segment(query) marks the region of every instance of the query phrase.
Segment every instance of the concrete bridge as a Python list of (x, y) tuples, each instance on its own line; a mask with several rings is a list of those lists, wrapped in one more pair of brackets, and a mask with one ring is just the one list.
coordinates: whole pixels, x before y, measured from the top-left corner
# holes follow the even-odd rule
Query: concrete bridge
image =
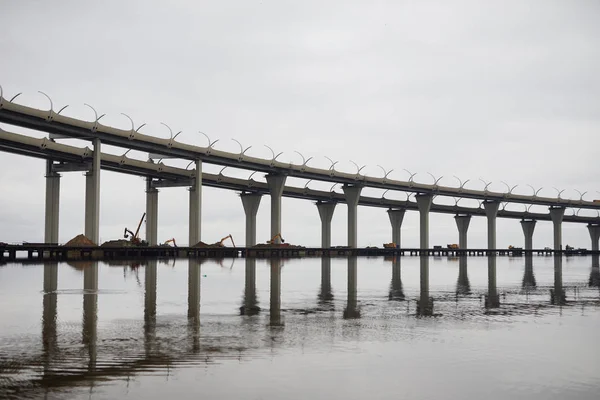
[[(562, 250), (562, 221), (586, 223), (591, 239), (591, 251), (597, 251), (600, 234), (600, 211), (597, 217), (565, 215), (566, 208), (600, 210), (600, 203), (583, 200), (541, 197), (535, 193), (530, 196), (513, 194), (511, 188), (505, 193), (466, 189), (463, 184), (457, 188), (433, 184), (426, 184), (388, 179), (389, 171), (381, 178), (361, 175), (359, 166), (355, 174), (336, 171), (334, 161), (328, 170), (308, 166), (309, 157), (300, 165), (277, 161), (278, 154), (269, 160), (248, 156), (243, 148), (238, 155), (214, 149), (214, 141), (204, 148), (175, 141), (178, 133), (166, 139), (141, 134), (132, 121), (130, 131), (102, 125), (96, 111), (93, 122), (66, 117), (54, 111), (51, 100), (50, 111), (27, 107), (6, 99), (0, 94), (0, 122), (48, 133), (49, 138), (37, 139), (0, 129), (0, 150), (47, 159), (45, 238), (46, 243), (57, 243), (60, 190), (60, 174), (69, 171), (86, 171), (85, 220), (84, 234), (96, 244), (99, 240), (99, 207), (100, 171), (104, 169), (147, 177), (146, 202), (146, 237), (151, 245), (157, 245), (158, 188), (177, 186), (189, 186), (189, 244), (193, 245), (201, 239), (202, 185), (240, 191), (246, 218), (246, 248), (256, 244), (256, 216), (262, 196), (268, 194), (271, 199), (271, 236), (281, 233), (281, 197), (286, 196), (315, 201), (322, 223), (322, 248), (331, 248), (331, 220), (337, 203), (346, 203), (348, 210), (348, 247), (356, 249), (358, 230), (357, 223), (358, 205), (363, 205), (387, 208), (392, 228), (391, 240), (401, 247), (401, 226), (406, 210), (417, 210), (420, 215), (420, 249), (429, 249), (429, 212), (454, 213), (459, 235), (459, 248), (468, 249), (467, 232), (472, 216), (485, 216), (487, 220), (487, 249), (496, 249), (496, 219), (500, 217), (520, 219), (525, 238), (524, 243), (525, 250), (532, 250), (532, 238), (537, 221), (552, 221), (554, 232), (554, 251)], [(266, 183), (211, 174), (202, 173), (203, 162), (266, 173)], [(288, 176), (343, 184), (343, 194), (284, 185)], [(361, 196), (361, 190), (365, 187), (414, 193), (415, 201), (402, 201)], [(121, 156), (100, 153), (102, 143), (150, 153), (148, 162)], [(481, 202), (479, 208), (444, 205), (432, 203), (435, 196), (447, 196), (476, 199)], [(537, 213), (510, 211), (505, 209), (507, 203), (548, 206), (549, 213)], [(167, 166), (153, 160), (159, 158), (177, 158), (189, 160), (192, 170)], [(68, 146), (54, 142), (65, 137), (91, 141), (93, 149)]]

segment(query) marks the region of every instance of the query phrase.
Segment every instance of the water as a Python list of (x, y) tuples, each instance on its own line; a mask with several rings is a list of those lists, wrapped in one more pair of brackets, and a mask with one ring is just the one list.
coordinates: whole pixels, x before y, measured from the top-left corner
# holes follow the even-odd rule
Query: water
[(600, 329), (600, 274), (597, 257), (469, 258), (403, 258), (358, 258), (267, 260), (208, 260), (202, 263), (184, 260), (118, 264), (88, 263), (7, 264), (0, 266), (0, 398), (160, 399), (164, 398), (277, 399), (393, 399), (485, 398), (490, 399), (597, 399), (600, 386), (598, 336)]

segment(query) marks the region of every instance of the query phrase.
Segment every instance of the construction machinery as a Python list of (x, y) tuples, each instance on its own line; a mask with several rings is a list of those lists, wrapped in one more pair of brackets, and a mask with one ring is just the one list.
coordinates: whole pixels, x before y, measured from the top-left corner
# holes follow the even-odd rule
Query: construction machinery
[(451, 244), (448, 244), (447, 247), (449, 249), (459, 249), (459, 245), (455, 243)]
[(508, 248), (510, 250), (522, 250), (522, 247), (516, 247), (512, 245), (509, 245)]
[(144, 240), (141, 240), (138, 236), (141, 226), (145, 216), (146, 216), (146, 213), (144, 212), (140, 220), (136, 230), (135, 233), (134, 233), (126, 227), (124, 230), (124, 238), (129, 238), (131, 243), (137, 246), (148, 246), (148, 242)]
[[(265, 243), (270, 244), (281, 244), (285, 243), (285, 241), (281, 235), (282, 234), (278, 233), (270, 240), (269, 240)], [(278, 240), (279, 238), (279, 242)]]
[(169, 243), (173, 243), (173, 246), (176, 247), (177, 247), (175, 238), (170, 238), (172, 239), (167, 240), (162, 244), (165, 245), (169, 245)]
[(396, 243), (392, 242), (390, 243), (384, 243), (383, 246), (385, 248), (397, 248), (397, 247)]
[(234, 248), (235, 246), (236, 248), (235, 243), (231, 234), (228, 235), (220, 240), (220, 241), (214, 244), (215, 246), (220, 247), (225, 247), (224, 244), (225, 240), (229, 239), (230, 238)]

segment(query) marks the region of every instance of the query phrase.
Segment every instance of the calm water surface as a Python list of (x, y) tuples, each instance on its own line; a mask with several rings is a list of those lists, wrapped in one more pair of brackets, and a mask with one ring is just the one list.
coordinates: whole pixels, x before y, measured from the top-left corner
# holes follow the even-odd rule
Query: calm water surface
[(164, 398), (275, 399), (457, 399), (461, 398), (512, 399), (600, 399), (600, 274), (597, 257), (406, 258), (353, 258), (268, 260), (234, 259), (197, 261), (175, 260), (154, 262), (10, 264), (0, 265), (0, 398), (160, 399)]

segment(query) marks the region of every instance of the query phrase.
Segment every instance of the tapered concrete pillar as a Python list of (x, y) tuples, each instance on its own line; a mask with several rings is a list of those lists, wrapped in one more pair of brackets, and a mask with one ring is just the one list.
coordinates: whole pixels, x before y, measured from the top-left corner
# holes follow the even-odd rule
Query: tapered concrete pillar
[(599, 249), (600, 229), (600, 225), (596, 224), (589, 224), (587, 225), (591, 240), (591, 250), (594, 251), (598, 251)]
[(392, 243), (396, 243), (395, 244), (397, 248), (401, 248), (401, 227), (405, 213), (405, 209), (390, 209), (387, 211), (392, 228)]
[(93, 139), (94, 150), (91, 170), (86, 173), (85, 215), (85, 228), (84, 232), (85, 236), (93, 242), (99, 245), (99, 225), (100, 203), (100, 182), (101, 160), (101, 143), (99, 139)]
[[(419, 194), (415, 196), (420, 215), (420, 249), (429, 249), (429, 212), (431, 207), (432, 201), (432, 196), (428, 194)], [(428, 264), (428, 257), (427, 262)]]
[(468, 229), (471, 219), (471, 215), (457, 215), (454, 217), (458, 229), (459, 235), (459, 249), (467, 249), (468, 243)]
[[(271, 200), (271, 238), (281, 233), (281, 200), (287, 176), (281, 175), (268, 174), (266, 177), (267, 184), (269, 188)], [(275, 243), (281, 243), (281, 239), (277, 237)]]
[(551, 218), (553, 223), (554, 248), (554, 250), (562, 250), (562, 221), (564, 216), (565, 208), (563, 207), (550, 207), (549, 209)]
[(534, 230), (536, 225), (536, 220), (521, 220), (521, 224), (525, 239), (525, 244), (524, 246), (525, 250), (531, 250), (533, 247), (532, 243), (533, 239)]
[(59, 238), (59, 214), (60, 192), (60, 174), (56, 173), (52, 171), (52, 160), (48, 160), (46, 163), (46, 195), (45, 202), (45, 229), (44, 242), (58, 244)]
[(256, 258), (245, 258), (245, 281), (243, 303), (240, 309), (240, 315), (245, 315), (249, 316), (256, 315), (260, 312), (260, 307), (258, 307), (258, 302), (256, 290)]
[(196, 160), (195, 165), (196, 165), (195, 172), (193, 179), (194, 180), (193, 184), (189, 189), (189, 236), (188, 238), (189, 246), (193, 246), (201, 240), (201, 211), (202, 189), (202, 160)]
[(361, 191), (362, 191), (362, 186), (356, 185), (344, 185), (343, 189), (345, 196), (348, 209), (348, 222), (347, 226), (348, 230), (348, 241), (347, 245), (351, 248), (357, 248), (357, 209)]
[(401, 275), (401, 256), (394, 256), (392, 260), (392, 279), (390, 285), (389, 300), (400, 301), (405, 299), (405, 294), (404, 296)]
[(331, 257), (321, 257), (321, 285), (320, 290), (318, 296), (318, 303), (320, 307), (324, 309), (333, 310), (334, 307), (333, 302), (333, 295), (331, 283)]
[(360, 318), (360, 311), (358, 307), (357, 298), (357, 256), (349, 256), (348, 259), (347, 282), (347, 303), (343, 313), (343, 318), (348, 319)]
[(321, 248), (331, 248), (331, 223), (333, 214), (337, 203), (335, 202), (317, 202), (316, 205), (318, 209), (319, 214), (321, 221)]
[(457, 295), (468, 295), (471, 293), (470, 288), (470, 283), (468, 275), (468, 268), (467, 263), (468, 257), (465, 255), (461, 255), (459, 259), (459, 273), (457, 281), (456, 291)]
[(89, 360), (88, 365), (88, 371), (95, 371), (97, 355), (97, 313), (98, 291), (98, 262), (93, 262), (92, 264), (84, 267), (84, 286), (83, 309), (83, 343), (87, 346)]
[(279, 326), (284, 325), (281, 316), (281, 259), (274, 257), (270, 259), (270, 268), (271, 266), (270, 275), (270, 326)]
[(496, 308), (500, 306), (500, 302), (499, 295), (497, 291), (496, 268), (496, 255), (488, 256), (488, 293), (485, 299), (485, 306), (489, 308)]
[(146, 239), (150, 246), (156, 246), (158, 243), (158, 237), (157, 233), (158, 227), (158, 189), (152, 187), (152, 178), (147, 178), (146, 193)]
[(245, 233), (246, 247), (251, 247), (256, 245), (256, 218), (262, 196), (261, 194), (255, 193), (242, 193), (240, 196), (242, 201), (246, 219), (245, 224)]
[(495, 250), (497, 246), (496, 241), (496, 222), (497, 214), (499, 207), (499, 202), (495, 201), (486, 201), (483, 203), (487, 219), (487, 237), (488, 241), (487, 245), (488, 249)]

